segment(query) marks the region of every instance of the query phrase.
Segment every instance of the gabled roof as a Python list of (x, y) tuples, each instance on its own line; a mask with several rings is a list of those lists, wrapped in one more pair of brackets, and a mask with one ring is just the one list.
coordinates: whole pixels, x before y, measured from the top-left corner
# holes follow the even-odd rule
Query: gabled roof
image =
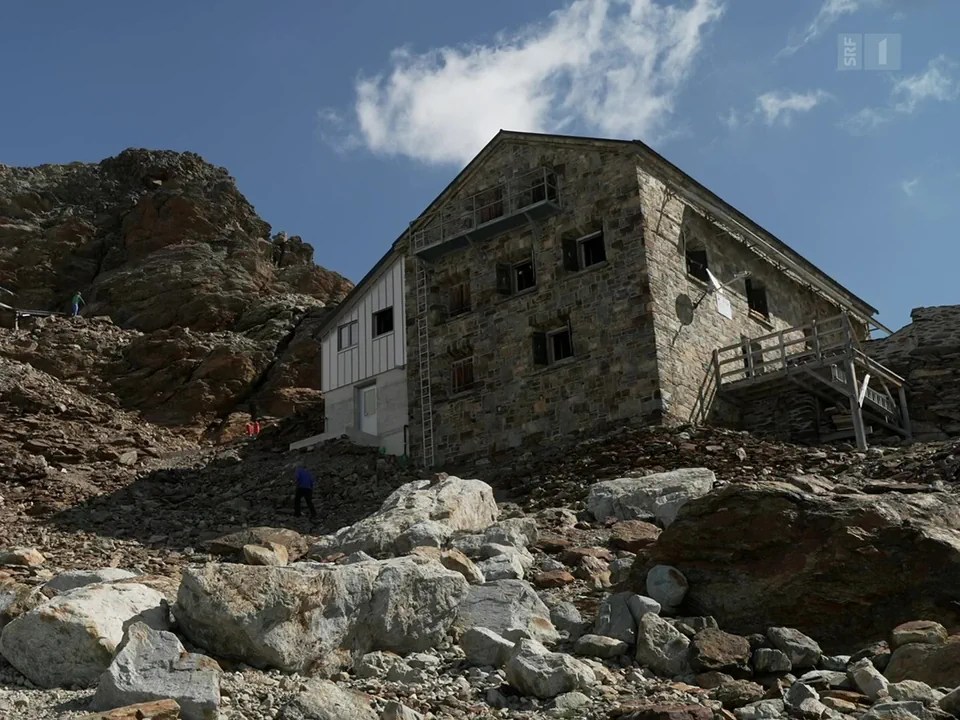
[(398, 246), (402, 236), (394, 241), (390, 248), (336, 306), (334, 310), (321, 325), (318, 331), (318, 336), (323, 337), (328, 331), (336, 326), (339, 320), (346, 311), (350, 310), (365, 290), (366, 286), (378, 278), (395, 257), (399, 256)]
[(600, 147), (634, 153), (639, 156), (642, 168), (683, 195), (693, 205), (707, 211), (736, 234), (740, 235), (745, 244), (802, 285), (809, 287), (835, 303), (848, 308), (863, 319), (888, 331), (873, 318), (878, 310), (853, 293), (757, 223), (731, 205), (641, 141), (559, 135), (501, 130), (451, 181), (411, 224), (411, 229), (438, 208), (503, 144), (510, 141), (517, 142), (559, 145)]

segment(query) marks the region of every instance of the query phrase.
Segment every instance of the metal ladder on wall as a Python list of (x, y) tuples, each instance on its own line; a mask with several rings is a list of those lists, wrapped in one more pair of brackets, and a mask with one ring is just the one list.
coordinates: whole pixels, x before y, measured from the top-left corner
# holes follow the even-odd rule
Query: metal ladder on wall
[(422, 459), (425, 467), (432, 467), (434, 460), (433, 416), (430, 367), (429, 324), (428, 302), (429, 298), (429, 280), (426, 262), (418, 258), (413, 258), (416, 265), (417, 321), (420, 402), (422, 425)]

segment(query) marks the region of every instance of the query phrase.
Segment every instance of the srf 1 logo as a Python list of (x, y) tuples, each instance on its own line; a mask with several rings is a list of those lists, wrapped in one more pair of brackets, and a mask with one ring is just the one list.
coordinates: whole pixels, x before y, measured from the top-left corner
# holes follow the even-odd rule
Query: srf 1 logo
[(899, 70), (901, 66), (901, 34), (873, 34), (847, 33), (838, 36), (838, 70)]

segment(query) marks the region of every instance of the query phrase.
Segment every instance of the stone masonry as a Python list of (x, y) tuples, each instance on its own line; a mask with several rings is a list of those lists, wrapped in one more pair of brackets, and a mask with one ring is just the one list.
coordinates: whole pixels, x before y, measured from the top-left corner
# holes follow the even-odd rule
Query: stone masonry
[[(507, 138), (493, 144), (461, 174), (434, 206), (442, 213), (457, 214), (472, 195), (536, 168), (548, 167), (560, 178), (561, 212), (434, 258), (429, 264), (430, 371), (436, 463), (490, 456), (507, 449), (547, 444), (560, 435), (591, 434), (615, 425), (689, 421), (715, 348), (838, 313), (843, 309), (783, 273), (731, 235), (694, 201), (670, 189), (675, 179), (646, 168), (632, 143), (539, 136), (535, 139)], [(710, 271), (723, 282), (744, 269), (766, 288), (769, 316), (748, 312), (743, 280), (725, 290), (732, 307), (732, 320), (719, 314), (714, 296), (707, 296), (695, 311), (692, 325), (682, 326), (675, 311), (677, 297), (684, 293), (696, 303), (708, 286), (687, 273), (686, 242), (698, 242), (706, 250)], [(416, 317), (410, 314), (408, 378), (411, 411), (410, 446), (417, 457), (421, 451), (421, 408)], [(602, 231), (605, 260), (574, 271), (565, 260), (571, 241)], [(511, 265), (531, 258), (536, 276), (535, 287), (507, 295), (498, 286), (498, 265)], [(538, 334), (569, 330), (573, 356), (544, 364), (537, 350)], [(470, 311), (451, 314), (450, 308), (456, 285), (469, 286)], [(726, 422), (741, 425), (744, 415), (736, 408), (726, 408)], [(408, 307), (416, 308), (416, 285), (408, 282)], [(415, 277), (416, 265), (408, 249), (408, 277)], [(472, 362), (472, 378), (461, 369)]]

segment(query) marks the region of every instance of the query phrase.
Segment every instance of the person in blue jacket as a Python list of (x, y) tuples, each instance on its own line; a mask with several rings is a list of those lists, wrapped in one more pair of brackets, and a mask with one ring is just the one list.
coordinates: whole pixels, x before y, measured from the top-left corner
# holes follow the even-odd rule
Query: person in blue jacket
[(312, 497), (315, 481), (314, 477), (310, 471), (301, 465), (297, 467), (295, 472), (296, 484), (294, 503), (294, 513), (295, 517), (301, 517), (301, 500), (305, 500), (311, 521), (312, 523), (316, 518), (316, 512)]

